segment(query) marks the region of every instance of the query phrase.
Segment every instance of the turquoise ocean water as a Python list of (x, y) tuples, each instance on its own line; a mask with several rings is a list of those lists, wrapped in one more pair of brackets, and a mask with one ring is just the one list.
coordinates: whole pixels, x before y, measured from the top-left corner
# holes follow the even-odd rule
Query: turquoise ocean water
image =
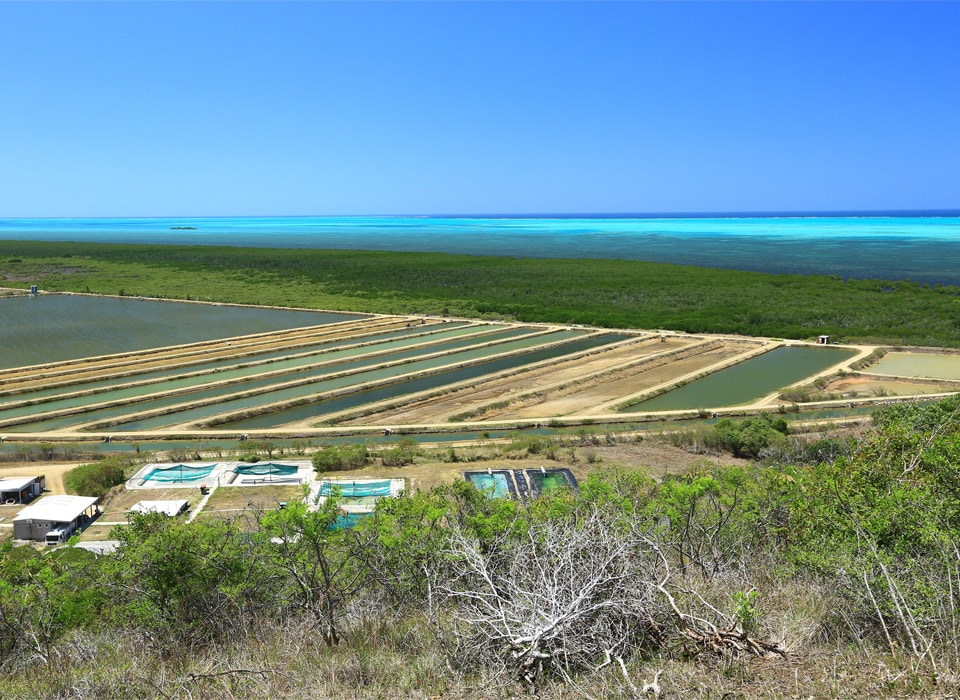
[(266, 217), (208, 218), (0, 219), (0, 239), (166, 244), (223, 245), (262, 247), (440, 252), (500, 256), (628, 259), (779, 273), (823, 274), (860, 279), (910, 280), (922, 283), (960, 285), (960, 217), (956, 211), (941, 215), (837, 216), (609, 217)]

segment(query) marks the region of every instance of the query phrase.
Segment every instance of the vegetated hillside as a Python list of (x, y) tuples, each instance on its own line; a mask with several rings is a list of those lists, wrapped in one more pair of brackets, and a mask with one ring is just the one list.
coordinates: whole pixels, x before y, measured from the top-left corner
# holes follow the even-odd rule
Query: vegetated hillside
[[(960, 460), (960, 397), (937, 403), (884, 408), (858, 441), (792, 442), (773, 416), (718, 426), (714, 441), (768, 462), (712, 468), (652, 481), (638, 471), (602, 470), (585, 479), (578, 494), (560, 491), (527, 504), (489, 498), (462, 482), (381, 501), (375, 514), (353, 529), (338, 529), (337, 498), (314, 512), (301, 505), (255, 511), (250, 520), (199, 519), (189, 524), (155, 515), (138, 517), (120, 531), (117, 553), (98, 558), (76, 549), (61, 549), (44, 556), (29, 548), (0, 549), (0, 666), (5, 697), (409, 697), (494, 698), (527, 691), (542, 697), (641, 697), (651, 689), (665, 697), (932, 697), (949, 695), (960, 664), (960, 588), (955, 584), (960, 565), (960, 489), (955, 466)], [(527, 449), (549, 450), (549, 441), (539, 439)]]
[(925, 345), (960, 346), (960, 288), (949, 286), (928, 287), (906, 281), (846, 280), (822, 276), (776, 275), (619, 260), (536, 259), (364, 251), (312, 250), (0, 241), (0, 285), (25, 287), (34, 282), (44, 289), (194, 299), (371, 312), (502, 317), (528, 322), (578, 323), (607, 327), (668, 329), (691, 332), (729, 333), (804, 339), (827, 333), (838, 339)]

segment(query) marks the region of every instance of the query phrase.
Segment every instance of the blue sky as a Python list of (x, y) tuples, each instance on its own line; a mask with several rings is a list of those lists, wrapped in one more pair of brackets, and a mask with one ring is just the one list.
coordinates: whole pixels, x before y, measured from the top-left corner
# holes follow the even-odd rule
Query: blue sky
[(709, 3), (375, 2), (0, 2), (0, 216), (128, 216), (875, 210), (960, 208), (960, 3), (784, 2)]

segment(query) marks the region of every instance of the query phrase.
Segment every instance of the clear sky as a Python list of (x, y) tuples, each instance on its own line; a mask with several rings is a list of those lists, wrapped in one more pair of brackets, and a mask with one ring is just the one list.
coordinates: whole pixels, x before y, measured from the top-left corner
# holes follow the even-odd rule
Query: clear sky
[(0, 2), (0, 217), (755, 211), (960, 209), (960, 3), (880, 2), (671, 2), (419, 2)]

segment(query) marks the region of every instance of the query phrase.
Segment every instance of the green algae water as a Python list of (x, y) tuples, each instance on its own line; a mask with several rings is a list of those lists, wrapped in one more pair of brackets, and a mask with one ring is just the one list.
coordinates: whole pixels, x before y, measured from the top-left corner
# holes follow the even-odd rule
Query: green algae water
[(907, 377), (955, 380), (960, 380), (960, 355), (953, 354), (919, 353), (895, 351), (889, 353), (876, 363), (865, 370), (866, 373), (903, 376)]
[(760, 356), (721, 370), (654, 398), (626, 407), (623, 412), (647, 412), (729, 407), (751, 402), (826, 369), (854, 356), (857, 351), (834, 348), (825, 348), (790, 346), (775, 349)]

